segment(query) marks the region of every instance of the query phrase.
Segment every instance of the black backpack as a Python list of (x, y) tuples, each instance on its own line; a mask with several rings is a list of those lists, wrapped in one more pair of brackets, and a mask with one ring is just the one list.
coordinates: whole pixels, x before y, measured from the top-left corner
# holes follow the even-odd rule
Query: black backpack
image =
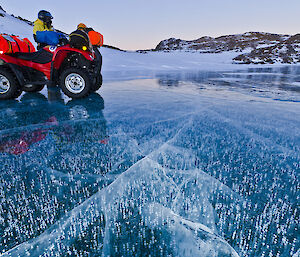
[(70, 46), (75, 48), (82, 49), (83, 49), (83, 47), (86, 47), (88, 50), (90, 47), (89, 37), (88, 34), (81, 30), (77, 30), (73, 32), (69, 35), (69, 38)]

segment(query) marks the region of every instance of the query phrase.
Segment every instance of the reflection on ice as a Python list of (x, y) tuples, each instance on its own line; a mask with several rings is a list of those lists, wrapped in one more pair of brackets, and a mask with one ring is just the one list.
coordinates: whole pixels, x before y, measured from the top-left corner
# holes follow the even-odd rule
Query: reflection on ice
[[(144, 80), (107, 84), (102, 97), (96, 93), (85, 99), (68, 101), (61, 98), (59, 90), (49, 90), (47, 97), (41, 94), (25, 94), (17, 101), (1, 102), (0, 141), (0, 252), (5, 256), (286, 256), (296, 255), (300, 245), (297, 239), (298, 202), (300, 152), (299, 109), (298, 103), (271, 101), (260, 101), (246, 88), (231, 87), (233, 91), (243, 93), (228, 95), (223, 98), (215, 98), (210, 94), (194, 93), (209, 91), (209, 87), (224, 90), (217, 81), (236, 76), (242, 82), (247, 74), (236, 72), (232, 74), (206, 72), (194, 74), (173, 74), (159, 75), (157, 80)], [(277, 73), (273, 70), (251, 70), (247, 73)], [(291, 74), (285, 70), (273, 79), (285, 73), (288, 82), (297, 72)], [(197, 90), (184, 92), (180, 89), (190, 85)], [(262, 82), (257, 75), (245, 80)], [(295, 99), (299, 96), (294, 92), (291, 99)]]
[(201, 90), (228, 90), (241, 92), (252, 95), (286, 101), (300, 102), (300, 96), (299, 94), (300, 90), (300, 68), (296, 66), (289, 66), (291, 67), (275, 68), (249, 68), (251, 69), (232, 72), (209, 72), (175, 73), (157, 74), (158, 84), (164, 87), (176, 87), (185, 86), (186, 83), (193, 83), (188, 85), (193, 86)]

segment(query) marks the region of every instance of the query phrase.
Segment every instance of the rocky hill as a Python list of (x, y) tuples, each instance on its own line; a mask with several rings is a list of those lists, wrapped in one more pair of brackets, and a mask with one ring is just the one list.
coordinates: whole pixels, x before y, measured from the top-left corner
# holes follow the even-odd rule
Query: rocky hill
[(272, 45), (265, 47), (252, 50), (250, 53), (246, 53), (239, 55), (232, 60), (237, 63), (243, 63), (248, 64), (252, 63), (257, 64), (263, 64), (286, 63), (290, 64), (295, 63), (300, 63), (300, 34), (295, 34), (297, 35), (291, 36), (282, 42)]
[(259, 64), (288, 63), (300, 63), (300, 34), (294, 35), (295, 36), (257, 32), (247, 32), (247, 33), (235, 35), (228, 35), (215, 38), (209, 37), (202, 37), (198, 39), (190, 41), (172, 38), (160, 42), (153, 51), (173, 51), (177, 50), (184, 51), (193, 51), (203, 53), (218, 53), (228, 51), (234, 51), (238, 53), (236, 57), (233, 60), (234, 63), (248, 64), (252, 63)]

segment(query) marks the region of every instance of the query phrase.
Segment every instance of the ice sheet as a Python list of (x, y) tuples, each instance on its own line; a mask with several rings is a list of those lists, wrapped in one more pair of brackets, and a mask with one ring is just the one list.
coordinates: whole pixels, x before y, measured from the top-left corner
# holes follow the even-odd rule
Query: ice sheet
[[(297, 91), (282, 90), (287, 94), (273, 98), (273, 93), (279, 93), (270, 76), (264, 77), (267, 70), (261, 70), (262, 74), (255, 77), (255, 82), (264, 84), (265, 95), (258, 95), (247, 87), (235, 85), (210, 84), (230, 75), (222, 72), (172, 73), (156, 74), (153, 79), (144, 79), (107, 83), (96, 93), (85, 99), (71, 101), (61, 95), (59, 91), (45, 91), (40, 94), (24, 94), (18, 100), (0, 103), (0, 161), (1, 165), (0, 184), (0, 250), (3, 256), (75, 256), (151, 256), (297, 256), (299, 245), (297, 228), (300, 149), (299, 116), (300, 110)], [(298, 70), (291, 70), (291, 78), (288, 72), (284, 74), (291, 82), (297, 78)], [(277, 78), (283, 75), (282, 71), (274, 69), (269, 72), (278, 74)], [(233, 76), (240, 75), (238, 71), (232, 71)], [(252, 79), (245, 78), (250, 84)]]

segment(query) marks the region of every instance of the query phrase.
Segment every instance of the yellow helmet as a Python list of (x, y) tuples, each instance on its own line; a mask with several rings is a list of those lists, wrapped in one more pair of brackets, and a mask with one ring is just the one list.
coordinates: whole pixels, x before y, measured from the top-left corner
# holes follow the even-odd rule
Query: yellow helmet
[(84, 23), (80, 23), (79, 25), (78, 23), (77, 29), (83, 29), (87, 27)]

